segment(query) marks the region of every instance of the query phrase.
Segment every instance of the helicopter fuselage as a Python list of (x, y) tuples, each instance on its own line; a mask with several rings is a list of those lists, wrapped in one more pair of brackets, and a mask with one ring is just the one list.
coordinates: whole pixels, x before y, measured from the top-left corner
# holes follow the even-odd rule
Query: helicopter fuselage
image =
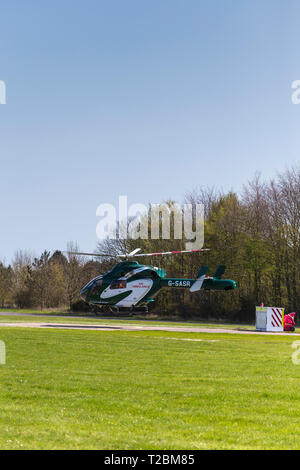
[[(161, 268), (146, 265), (142, 265), (135, 261), (127, 261), (116, 264), (112, 270), (91, 280), (86, 286), (84, 286), (80, 293), (82, 299), (92, 305), (104, 305), (131, 308), (135, 306), (146, 305), (152, 301), (162, 287), (176, 288), (190, 288), (198, 280), (196, 279), (166, 278), (166, 272)], [(208, 290), (227, 290), (236, 289), (236, 281), (207, 276), (202, 283), (201, 289)]]

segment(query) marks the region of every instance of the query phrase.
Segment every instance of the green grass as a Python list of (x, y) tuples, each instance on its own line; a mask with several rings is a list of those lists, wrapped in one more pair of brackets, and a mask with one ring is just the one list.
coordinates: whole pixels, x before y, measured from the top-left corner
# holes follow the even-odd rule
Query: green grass
[(56, 309), (43, 309), (45, 310), (37, 309), (28, 309), (8, 308), (0, 308), (1, 313), (2, 312), (13, 313), (25, 313), (38, 314), (57, 315), (68, 315), (67, 308), (66, 310)]
[[(291, 358), (293, 337), (248, 335), (177, 333), (151, 331), (143, 332), (107, 331), (49, 330), (0, 328), (0, 339), (6, 342), (7, 364), (0, 366), (0, 449), (238, 449), (298, 449), (300, 445), (300, 391), (299, 387), (300, 367), (293, 364)], [(200, 342), (177, 339), (202, 339)]]

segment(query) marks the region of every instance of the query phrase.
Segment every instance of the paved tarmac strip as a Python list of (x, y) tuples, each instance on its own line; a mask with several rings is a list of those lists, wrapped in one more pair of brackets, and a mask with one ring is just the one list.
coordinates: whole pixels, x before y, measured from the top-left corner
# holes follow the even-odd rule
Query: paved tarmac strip
[(99, 325), (77, 324), (67, 323), (63, 324), (59, 323), (31, 322), (15, 322), (8, 323), (4, 322), (0, 322), (0, 328), (5, 327), (39, 328), (44, 329), (46, 328), (51, 329), (69, 329), (80, 330), (103, 331), (114, 331), (118, 330), (131, 331), (161, 331), (178, 332), (211, 333), (217, 334), (220, 333), (239, 334), (278, 335), (282, 336), (285, 335), (299, 336), (300, 333), (276, 332), (261, 332), (253, 330), (239, 329), (208, 328), (202, 327), (203, 328), (193, 327), (171, 327), (167, 326), (125, 325), (113, 325), (115, 326), (97, 324)]

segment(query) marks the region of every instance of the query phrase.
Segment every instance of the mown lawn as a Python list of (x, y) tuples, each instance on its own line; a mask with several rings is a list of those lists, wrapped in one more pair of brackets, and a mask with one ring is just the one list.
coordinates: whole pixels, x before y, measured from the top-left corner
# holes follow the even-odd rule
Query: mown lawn
[(300, 449), (300, 365), (294, 365), (291, 359), (293, 351), (292, 342), (298, 338), (292, 336), (242, 335), (150, 331), (142, 332), (110, 331), (46, 330), (19, 328), (0, 328), (0, 339), (6, 343), (7, 365), (0, 365), (0, 449), (264, 449)]

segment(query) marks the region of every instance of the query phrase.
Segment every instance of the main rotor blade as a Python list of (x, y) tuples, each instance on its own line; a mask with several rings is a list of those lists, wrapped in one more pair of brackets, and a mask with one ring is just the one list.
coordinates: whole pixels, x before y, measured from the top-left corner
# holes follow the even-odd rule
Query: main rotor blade
[(137, 252), (141, 251), (141, 248), (136, 248), (136, 249), (129, 253), (127, 256), (134, 256)]
[(150, 256), (163, 255), (178, 254), (182, 253), (186, 253), (203, 252), (210, 251), (210, 249), (197, 249), (195, 250), (186, 250), (172, 251), (166, 252), (148, 253), (144, 253), (132, 255), (131, 254), (127, 255), (119, 255), (121, 256), (125, 256), (132, 257), (130, 256), (137, 257)]
[(210, 251), (210, 249), (206, 249), (184, 250), (172, 251), (166, 252), (146, 253), (142, 253), (136, 254), (137, 252), (141, 250), (141, 248), (137, 248), (128, 254), (118, 254), (112, 255), (104, 253), (97, 253), (75, 252), (69, 252), (71, 251), (63, 252), (73, 255), (80, 255), (87, 256), (100, 257), (121, 258), (125, 258), (125, 259), (133, 257), (155, 256), (160, 255), (168, 255), (186, 253), (205, 252)]
[(114, 255), (112, 255), (101, 253), (92, 253), (78, 252), (74, 252), (66, 251), (68, 252), (64, 252), (72, 255), (76, 255), (91, 256), (97, 256), (102, 257), (100, 256), (110, 257), (114, 257)]

